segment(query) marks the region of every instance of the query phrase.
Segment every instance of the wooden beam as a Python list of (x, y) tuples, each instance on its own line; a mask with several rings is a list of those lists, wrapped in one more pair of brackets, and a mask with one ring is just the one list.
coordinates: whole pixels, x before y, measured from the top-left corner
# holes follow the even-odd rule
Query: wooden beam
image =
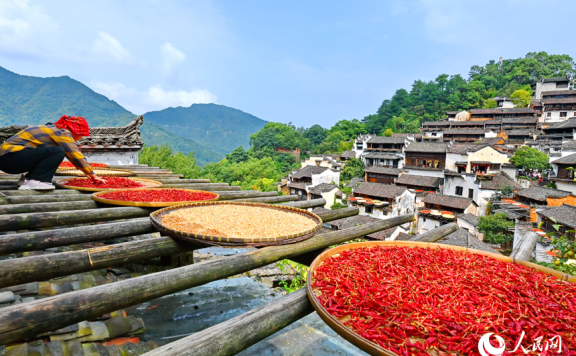
[(186, 289), (255, 269), (286, 258), (290, 259), (307, 252), (323, 249), (327, 247), (409, 222), (414, 219), (414, 215), (405, 215), (339, 231), (317, 235), (307, 240), (293, 244), (269, 247), (220, 259), (206, 261), (166, 271), (133, 278), (123, 281), (72, 292), (0, 309), (0, 345), (6, 344), (33, 337), (41, 333), (58, 329), (84, 320), (88, 320), (112, 311), (121, 309)]
[(72, 194), (84, 194), (81, 192), (76, 190), (66, 189), (54, 189), (56, 190), (46, 191), (24, 190), (10, 190), (6, 191), (1, 189), (0, 192), (6, 196), (20, 196), (39, 195)]
[[(197, 249), (203, 248), (204, 246), (185, 243), (170, 237), (164, 237), (153, 238), (82, 250), (10, 259), (0, 261), (0, 288), (29, 282), (42, 281), (57, 277), (131, 263), (159, 257), (168, 256)], [(326, 221), (321, 212), (320, 216), (325, 222), (332, 217), (328, 215)], [(349, 212), (350, 216), (355, 212)]]
[(253, 198), (239, 199), (236, 201), (243, 202), (251, 202), (274, 203), (292, 201), (296, 201), (298, 200), (298, 196), (274, 196), (270, 197), (263, 197)]
[[(43, 250), (48, 248), (100, 241), (116, 238), (143, 234), (155, 231), (149, 219), (150, 218), (137, 218), (119, 222), (59, 229), (46, 230), (4, 235), (0, 236), (0, 255), (19, 252)], [(282, 205), (305, 209), (324, 205), (326, 201), (322, 198), (312, 200), (284, 203), (278, 205)]]
[(8, 204), (30, 204), (52, 202), (84, 201), (91, 201), (91, 194), (63, 194), (59, 195), (55, 194), (56, 195), (33, 195), (13, 196), (9, 196), (5, 197)]
[(300, 319), (314, 311), (307, 295), (306, 288), (301, 289), (245, 313), (196, 333), (143, 354), (143, 356), (229, 356), (234, 355)]
[(99, 204), (91, 199), (87, 201), (74, 201), (52, 202), (41, 203), (25, 204), (12, 204), (0, 205), (0, 215), (5, 214), (17, 214), (28, 213), (49, 212), (60, 211), (77, 210), (96, 209), (101, 206), (107, 206), (104, 204)]

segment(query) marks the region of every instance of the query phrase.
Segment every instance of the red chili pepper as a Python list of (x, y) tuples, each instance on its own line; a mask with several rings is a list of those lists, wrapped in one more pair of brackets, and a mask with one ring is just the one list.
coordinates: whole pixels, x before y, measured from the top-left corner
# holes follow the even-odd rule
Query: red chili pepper
[(99, 197), (110, 200), (145, 202), (168, 202), (191, 201), (198, 201), (214, 199), (216, 194), (208, 192), (192, 192), (180, 189), (145, 189), (141, 190), (121, 190), (113, 191), (98, 195)]
[(118, 177), (106, 177), (102, 179), (104, 179), (107, 183), (102, 183), (88, 179), (73, 179), (66, 181), (65, 185), (78, 187), (93, 188), (134, 188), (143, 187), (144, 185), (134, 180), (128, 178)]
[[(58, 166), (61, 168), (75, 168), (75, 167), (71, 162), (65, 161), (67, 162), (63, 162)], [(108, 164), (96, 163), (90, 163), (90, 165), (94, 168), (105, 168), (110, 166)]]
[[(517, 264), (508, 263), (485, 256), (454, 250), (401, 247), (371, 247), (342, 251), (337, 256), (326, 259), (313, 273), (314, 279), (312, 286), (321, 292), (320, 302), (329, 313), (339, 318), (344, 318), (344, 324), (363, 337), (401, 355), (429, 355), (427, 349), (442, 355), (457, 353), (464, 355), (476, 355), (479, 340), (485, 333), (494, 332), (504, 338), (508, 350), (512, 350), (516, 345), (520, 332), (526, 332), (526, 342), (533, 342), (536, 337), (542, 336), (548, 340), (557, 335), (561, 336), (566, 349), (576, 350), (576, 339), (573, 334), (576, 329), (576, 285), (561, 281), (554, 277)], [(415, 344), (413, 340), (423, 340)]]

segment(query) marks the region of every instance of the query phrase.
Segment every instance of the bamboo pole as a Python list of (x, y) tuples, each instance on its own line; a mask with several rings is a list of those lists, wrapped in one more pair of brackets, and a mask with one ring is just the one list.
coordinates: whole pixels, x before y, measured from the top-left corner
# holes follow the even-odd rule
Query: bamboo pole
[[(94, 201), (90, 199), (89, 201), (75, 201), (53, 202), (26, 204), (14, 204), (0, 205), (0, 214), (18, 214), (25, 213), (48, 212), (60, 211), (75, 210), (97, 209), (99, 205)], [(105, 206), (102, 204), (99, 206)]]
[(5, 197), (8, 204), (32, 204), (36, 203), (57, 202), (80, 201), (88, 201), (92, 200), (90, 194), (68, 194), (58, 195), (34, 195), (12, 196)]
[[(0, 288), (29, 282), (42, 281), (57, 277), (131, 263), (159, 257), (168, 256), (199, 249), (206, 246), (187, 243), (165, 236), (153, 238), (76, 251), (33, 256), (4, 260), (0, 261)], [(319, 216), (325, 221), (329, 221), (335, 217), (328, 213), (325, 220), (322, 212)], [(352, 216), (357, 212), (349, 211), (346, 216)], [(342, 217), (342, 212), (338, 218)]]
[(530, 231), (525, 234), (523, 239), (514, 250), (509, 257), (519, 260), (526, 261), (530, 261), (532, 253), (533, 252), (537, 242), (540, 238), (540, 236), (534, 232)]
[(84, 194), (81, 192), (76, 190), (66, 189), (54, 189), (56, 190), (46, 191), (24, 190), (14, 190), (12, 191), (0, 190), (0, 194), (1, 193), (6, 196), (20, 196), (41, 195), (53, 195), (58, 194), (56, 195), (67, 194)]
[(142, 356), (229, 356), (234, 355), (300, 319), (314, 311), (307, 295), (306, 288), (301, 289), (245, 313), (196, 333), (143, 354)]
[(239, 199), (235, 201), (244, 202), (255, 202), (270, 203), (274, 203), (292, 201), (296, 201), (298, 200), (298, 196), (294, 195), (288, 196), (281, 196), (263, 197), (253, 198)]
[(435, 242), (452, 233), (457, 231), (460, 227), (455, 223), (449, 223), (451, 224), (444, 225), (440, 227), (433, 229), (425, 233), (418, 235), (411, 239), (411, 241), (428, 242)]
[[(86, 226), (20, 233), (0, 236), (0, 255), (21, 252), (43, 250), (49, 248), (84, 243), (94, 242), (106, 240), (114, 238), (145, 234), (155, 231), (148, 217), (144, 218), (130, 219), (125, 221)], [(279, 204), (280, 205), (288, 206), (305, 209), (324, 205), (326, 201), (322, 198), (312, 200)]]
[(289, 259), (302, 254), (324, 248), (412, 221), (414, 215), (404, 215), (382, 221), (324, 234), (317, 235), (307, 240), (293, 244), (269, 247), (216, 260), (210, 260), (166, 271), (133, 278), (123, 281), (72, 292), (0, 309), (0, 345), (18, 341), (41, 333), (58, 329), (84, 320), (88, 320), (112, 311), (121, 309), (169, 294), (248, 271), (287, 258)]

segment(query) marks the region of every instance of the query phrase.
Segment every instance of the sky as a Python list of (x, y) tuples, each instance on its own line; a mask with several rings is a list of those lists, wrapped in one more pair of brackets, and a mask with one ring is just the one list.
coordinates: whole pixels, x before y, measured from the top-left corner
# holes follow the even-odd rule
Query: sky
[(399, 87), (409, 89), (414, 80), (432, 80), (442, 73), (467, 75), (471, 65), (484, 65), (490, 60), (523, 57), (527, 52), (545, 51), (551, 54), (567, 54), (575, 57), (576, 38), (570, 35), (569, 14), (576, 11), (576, 1), (488, 0), (300, 1), (122, 0), (75, 1), (69, 0), (0, 0), (0, 66), (19, 74), (43, 77), (70, 76), (115, 101), (135, 114), (198, 103), (214, 103), (236, 108), (265, 120), (307, 127), (317, 124), (328, 127), (343, 119), (360, 119), (376, 112), (382, 101), (390, 98)]

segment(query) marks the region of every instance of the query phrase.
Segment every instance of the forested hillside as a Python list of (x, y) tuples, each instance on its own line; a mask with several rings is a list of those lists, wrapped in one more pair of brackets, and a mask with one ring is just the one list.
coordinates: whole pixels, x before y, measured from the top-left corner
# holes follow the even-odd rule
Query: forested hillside
[(230, 152), (238, 146), (249, 148), (249, 141), (250, 135), (260, 130), (267, 122), (237, 109), (215, 104), (194, 104), (189, 107), (166, 108), (160, 111), (149, 112), (144, 115), (148, 121), (165, 128), (170, 131), (206, 145), (210, 149), (223, 155)]
[(415, 80), (410, 91), (403, 89), (398, 89), (392, 98), (384, 100), (376, 113), (365, 117), (363, 121), (369, 133), (381, 134), (387, 129), (397, 132), (418, 132), (422, 122), (438, 120), (444, 117), (447, 111), (457, 111), (475, 108), (486, 108), (495, 107), (496, 103), (491, 98), (500, 95), (510, 97), (515, 100), (518, 106), (527, 104), (532, 93), (530, 85), (542, 78), (557, 77), (576, 74), (576, 65), (573, 59), (567, 55), (549, 55), (545, 52), (530, 52), (524, 58), (512, 59), (503, 59), (501, 69), (499, 63), (493, 60), (483, 66), (477, 65), (472, 66), (466, 79), (458, 74), (452, 75), (442, 74), (432, 81)]
[[(386, 99), (375, 114), (367, 116), (362, 120), (341, 120), (329, 129), (316, 125), (298, 128), (291, 124), (268, 123), (261, 130), (250, 136), (250, 150), (238, 147), (219, 162), (206, 165), (203, 169), (190, 169), (195, 161), (193, 156), (174, 154), (158, 147), (148, 148), (143, 156), (142, 163), (164, 166), (175, 171), (185, 167), (181, 172), (189, 178), (207, 177), (217, 182), (227, 182), (248, 189), (273, 190), (277, 188), (272, 184), (299, 166), (291, 155), (274, 152), (275, 148), (300, 149), (305, 157), (307, 152), (319, 154), (341, 153), (352, 148), (353, 139), (363, 132), (388, 136), (394, 133), (418, 133), (422, 122), (443, 119), (448, 111), (457, 111), (475, 108), (486, 108), (495, 107), (496, 103), (492, 98), (499, 95), (511, 97), (517, 106), (528, 106), (532, 93), (531, 84), (542, 78), (576, 75), (576, 65), (569, 55), (549, 55), (544, 52), (526, 54), (524, 58), (503, 60), (501, 65), (494, 60), (483, 66), (472, 66), (466, 79), (458, 74), (454, 75), (442, 74), (432, 81), (415, 80), (410, 91), (399, 89), (391, 99)], [(342, 173), (343, 180), (362, 173), (361, 164), (353, 160), (353, 164), (347, 164)]]

